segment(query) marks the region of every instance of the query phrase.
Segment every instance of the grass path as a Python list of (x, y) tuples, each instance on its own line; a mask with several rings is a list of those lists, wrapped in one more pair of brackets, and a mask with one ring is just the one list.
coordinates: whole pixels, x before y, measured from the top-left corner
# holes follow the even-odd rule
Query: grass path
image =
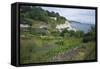
[[(86, 46), (90, 44), (88, 44), (86, 45), (83, 47), (81, 46), (80, 48), (79, 46), (72, 49), (66, 52), (61, 53), (52, 58), (52, 62), (61, 61), (69, 61), (82, 60), (87, 60), (90, 59), (88, 60), (95, 59), (95, 56), (94, 58), (95, 53), (94, 49), (95, 49), (94, 46), (90, 46), (92, 47), (90, 49), (89, 46)], [(94, 53), (94, 54), (94, 55), (92, 54), (90, 53)]]
[[(93, 50), (91, 49), (95, 49), (94, 45), (95, 46), (93, 42), (92, 42), (85, 44), (82, 43), (82, 39), (81, 38), (77, 38), (73, 37), (66, 38), (60, 39), (62, 38), (48, 37), (43, 37), (41, 38), (37, 36), (31, 36), (31, 38), (23, 38), (25, 39), (21, 38), (20, 44), (21, 42), (20, 50), (21, 48), (20, 55), (21, 56), (20, 59), (22, 61), (19, 61), (23, 64), (24, 63), (34, 63), (49, 62), (64, 61), (80, 60), (88, 59), (85, 57), (91, 58), (86, 55), (90, 55), (92, 57), (94, 57), (94, 54), (93, 56), (92, 52)], [(94, 51), (93, 53), (95, 54)], [(89, 54), (88, 52), (89, 50)], [(92, 56), (91, 55), (92, 54)]]

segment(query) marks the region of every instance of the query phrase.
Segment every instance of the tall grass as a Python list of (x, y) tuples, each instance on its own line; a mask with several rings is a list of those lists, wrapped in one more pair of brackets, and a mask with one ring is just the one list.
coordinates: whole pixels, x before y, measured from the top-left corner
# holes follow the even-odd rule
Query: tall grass
[(79, 46), (80, 42), (81, 44), (81, 39), (77, 39), (73, 37), (69, 38), (62, 38), (64, 39), (57, 37), (59, 38), (55, 37), (50, 36), (52, 37), (47, 37), (41, 38), (36, 36), (32, 36), (34, 37), (31, 37), (31, 39), (21, 39), (21, 43), (20, 41), (21, 44), (21, 48), (20, 46), (21, 50), (21, 56), (20, 54), (21, 58), (20, 59), (22, 64), (25, 63), (35, 63), (46, 62), (50, 62), (53, 57), (60, 53), (62, 53), (78, 46)]

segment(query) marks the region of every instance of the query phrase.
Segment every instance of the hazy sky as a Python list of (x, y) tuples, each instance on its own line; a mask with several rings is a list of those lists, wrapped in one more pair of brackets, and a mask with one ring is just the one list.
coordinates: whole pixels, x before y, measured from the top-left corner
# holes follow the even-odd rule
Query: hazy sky
[(63, 8), (49, 7), (41, 7), (44, 9), (50, 11), (58, 12), (60, 15), (66, 17), (66, 19), (71, 20), (77, 21), (83, 23), (90, 23), (88, 24), (92, 23), (90, 24), (95, 24), (95, 10), (91, 9), (79, 9), (67, 8)]

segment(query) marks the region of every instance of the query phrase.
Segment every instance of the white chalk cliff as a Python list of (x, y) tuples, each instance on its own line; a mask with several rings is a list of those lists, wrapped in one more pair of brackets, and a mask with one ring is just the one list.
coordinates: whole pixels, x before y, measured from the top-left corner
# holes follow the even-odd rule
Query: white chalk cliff
[(64, 24), (60, 24), (56, 26), (56, 30), (57, 28), (61, 33), (62, 30), (66, 28), (66, 29), (70, 31), (71, 30), (76, 31), (74, 32), (78, 31), (76, 29), (71, 27), (70, 23), (67, 21), (66, 20)]

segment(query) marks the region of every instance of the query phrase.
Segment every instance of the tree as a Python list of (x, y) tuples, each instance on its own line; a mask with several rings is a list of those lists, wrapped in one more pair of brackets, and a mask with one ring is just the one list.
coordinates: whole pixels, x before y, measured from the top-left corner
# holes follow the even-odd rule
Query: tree
[(60, 34), (60, 36), (64, 37), (64, 34), (69, 32), (66, 27)]
[(84, 33), (83, 31), (76, 31), (75, 34), (76, 37), (83, 37)]
[(32, 11), (31, 6), (20, 6), (20, 11), (21, 13), (25, 13), (31, 11), (31, 9)]

